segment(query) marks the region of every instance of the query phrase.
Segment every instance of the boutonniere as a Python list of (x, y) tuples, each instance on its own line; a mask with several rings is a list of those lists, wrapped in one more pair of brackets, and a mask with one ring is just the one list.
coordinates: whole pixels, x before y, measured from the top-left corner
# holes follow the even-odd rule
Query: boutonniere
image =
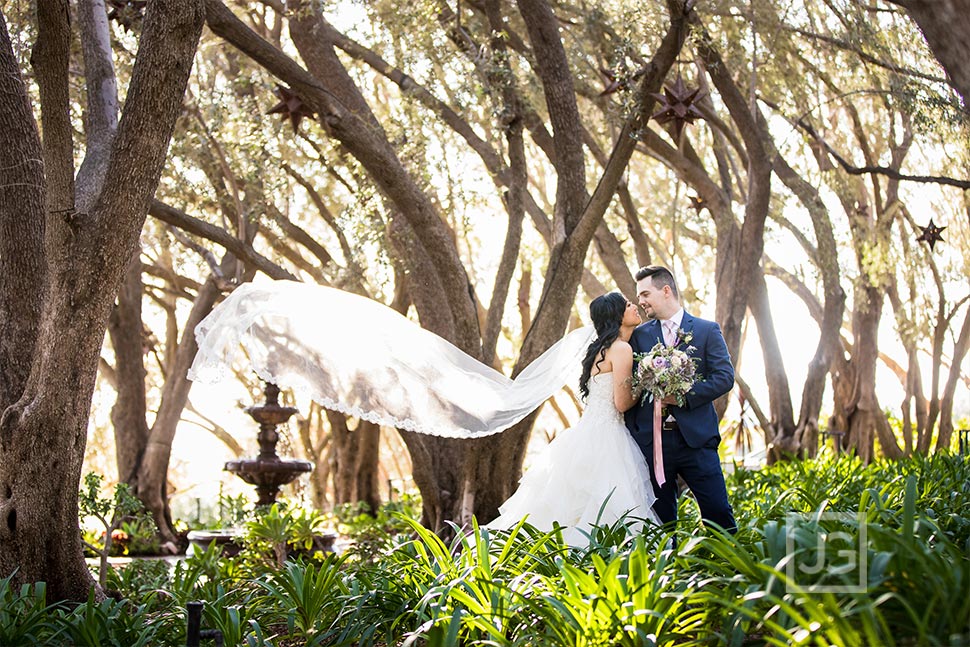
[[(678, 329), (676, 335), (677, 339), (674, 345), (676, 347), (683, 345), (689, 345), (693, 339), (693, 335), (692, 331), (686, 331), (682, 329)], [(695, 349), (692, 346), (686, 349), (688, 352)]]

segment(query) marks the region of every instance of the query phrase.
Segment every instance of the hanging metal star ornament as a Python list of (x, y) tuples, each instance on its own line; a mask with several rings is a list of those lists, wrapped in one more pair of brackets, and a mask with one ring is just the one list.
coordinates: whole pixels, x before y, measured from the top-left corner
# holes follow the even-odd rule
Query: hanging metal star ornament
[(602, 75), (606, 78), (607, 82), (605, 89), (601, 92), (599, 96), (605, 96), (626, 88), (627, 84), (627, 80), (625, 79), (618, 78), (612, 70), (600, 67), (599, 70)]
[(707, 207), (706, 201), (701, 197), (692, 195), (688, 195), (689, 206), (695, 210), (699, 216), (703, 209)]
[(136, 23), (141, 21), (144, 16), (144, 12), (147, 4), (147, 0), (107, 0), (107, 6), (111, 8), (107, 15), (108, 19), (117, 21), (127, 31), (132, 31)]
[(304, 117), (311, 118), (315, 115), (298, 95), (288, 88), (277, 84), (274, 92), (281, 101), (265, 114), (279, 114), (290, 120), (294, 133), (297, 132), (300, 122)]
[(937, 242), (945, 242), (940, 233), (947, 227), (938, 227), (931, 218), (928, 225), (920, 228), (923, 232), (915, 239), (919, 242), (926, 242), (933, 252), (936, 241)]
[(672, 123), (675, 132), (675, 136), (678, 141), (686, 124), (691, 123), (703, 117), (694, 104), (703, 96), (699, 87), (690, 91), (685, 85), (682, 76), (678, 73), (673, 85), (665, 85), (663, 94), (655, 93), (650, 93), (659, 103), (660, 109), (651, 116), (660, 124)]

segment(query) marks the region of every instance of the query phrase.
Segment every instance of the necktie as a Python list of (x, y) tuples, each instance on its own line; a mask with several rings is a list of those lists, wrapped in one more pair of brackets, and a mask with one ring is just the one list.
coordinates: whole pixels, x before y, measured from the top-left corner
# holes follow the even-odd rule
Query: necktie
[(675, 326), (674, 322), (670, 320), (665, 320), (663, 324), (664, 341), (667, 346), (672, 346), (675, 344), (676, 338), (674, 330)]

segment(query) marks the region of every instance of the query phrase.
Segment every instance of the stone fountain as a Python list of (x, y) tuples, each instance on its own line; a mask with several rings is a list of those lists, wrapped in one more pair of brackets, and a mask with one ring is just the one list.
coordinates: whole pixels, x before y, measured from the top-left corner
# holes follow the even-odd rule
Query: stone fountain
[[(266, 383), (264, 391), (266, 401), (264, 405), (250, 407), (245, 410), (260, 425), (257, 438), (260, 449), (257, 458), (247, 458), (226, 462), (223, 469), (235, 474), (248, 483), (255, 485), (258, 493), (258, 505), (270, 505), (275, 502), (281, 486), (291, 482), (300, 474), (312, 471), (314, 464), (308, 461), (282, 458), (275, 452), (279, 436), (276, 427), (284, 423), (294, 414), (298, 412), (297, 408), (280, 406), (278, 399), (280, 391), (276, 384)], [(188, 533), (187, 538), (190, 543), (189, 554), (204, 551), (213, 542), (222, 547), (222, 555), (231, 556), (237, 554), (243, 547), (238, 541), (243, 532), (236, 527), (216, 530), (196, 530)]]
[(284, 423), (294, 414), (298, 412), (297, 408), (281, 406), (278, 401), (280, 391), (277, 385), (267, 382), (264, 391), (266, 401), (264, 405), (250, 407), (245, 410), (260, 426), (257, 438), (260, 450), (257, 458), (248, 458), (226, 462), (223, 469), (235, 474), (248, 483), (255, 485), (259, 496), (257, 505), (270, 505), (275, 502), (281, 486), (291, 482), (300, 474), (312, 471), (313, 463), (304, 460), (284, 459), (277, 455), (276, 447), (279, 437), (276, 427)]

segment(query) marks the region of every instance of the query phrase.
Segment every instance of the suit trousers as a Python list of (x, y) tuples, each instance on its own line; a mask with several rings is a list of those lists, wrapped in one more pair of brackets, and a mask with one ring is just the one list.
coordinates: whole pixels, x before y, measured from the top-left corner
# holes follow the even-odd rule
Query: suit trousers
[(648, 457), (652, 484), (658, 497), (652, 508), (663, 524), (673, 522), (677, 520), (678, 476), (682, 478), (696, 499), (705, 523), (712, 523), (733, 534), (737, 529), (732, 508), (728, 500), (724, 478), (717, 449), (721, 439), (715, 437), (699, 448), (689, 447), (679, 429), (664, 429), (662, 433), (663, 457), (666, 481), (662, 487), (657, 486), (652, 457), (652, 447), (643, 453)]

